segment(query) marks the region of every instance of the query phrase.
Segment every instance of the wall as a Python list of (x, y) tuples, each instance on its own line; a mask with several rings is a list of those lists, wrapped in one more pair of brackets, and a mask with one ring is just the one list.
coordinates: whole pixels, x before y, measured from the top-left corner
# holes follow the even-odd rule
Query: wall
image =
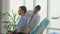
[[(60, 3), (60, 0), (49, 0), (48, 6), (49, 5), (49, 9), (48, 12), (49, 14), (48, 15), (49, 15), (49, 19), (50, 19), (50, 24), (49, 24), (48, 28), (54, 28), (54, 30), (53, 29), (51, 29), (46, 32), (48, 34), (48, 32), (56, 32), (60, 34), (60, 31), (58, 31), (58, 29), (60, 29), (60, 4), (59, 3)], [(53, 17), (54, 19), (51, 18)], [(55, 19), (56, 17), (57, 19)], [(57, 29), (57, 30), (56, 29)], [(56, 31), (55, 30), (56, 30)], [(45, 33), (44, 33), (45, 34)]]
[(2, 0), (0, 0), (0, 10), (2, 10)]
[[(60, 4), (59, 5), (60, 1), (60, 0), (50, 0), (50, 23), (52, 28), (60, 28)], [(52, 19), (52, 17), (59, 17), (58, 19)]]
[[(10, 4), (9, 6), (9, 0), (2, 0), (2, 13), (6, 12), (10, 12), (9, 8)], [(3, 22), (2, 24), (2, 33), (5, 34), (6, 33), (6, 29), (4, 28), (5, 24)], [(8, 20), (7, 16), (3, 16), (5, 17), (2, 17), (2, 22), (6, 20)]]
[[(2, 0), (0, 0), (0, 10), (2, 10)], [(0, 34), (1, 34), (1, 18), (0, 20)]]

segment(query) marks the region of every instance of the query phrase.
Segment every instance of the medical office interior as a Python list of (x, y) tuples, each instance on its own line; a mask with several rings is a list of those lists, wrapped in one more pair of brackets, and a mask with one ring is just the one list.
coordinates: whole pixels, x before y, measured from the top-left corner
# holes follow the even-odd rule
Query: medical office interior
[[(13, 16), (12, 12), (12, 10), (14, 14), (15, 12), (17, 15), (17, 19), (18, 18), (18, 14), (17, 14), (18, 12), (17, 13), (19, 6), (23, 6), (23, 5), (27, 7), (27, 10), (33, 10), (33, 9), (36, 5), (40, 5), (41, 7), (41, 9), (39, 13), (40, 17), (40, 23), (38, 25), (46, 18), (50, 19), (49, 20), (49, 23), (45, 29), (44, 28), (43, 34), (60, 34), (60, 3), (59, 5), (60, 1), (60, 0), (0, 0), (0, 11), (1, 13), (0, 14), (3, 13), (7, 12), (12, 16)], [(7, 20), (9, 20), (10, 17), (8, 16), (3, 16), (4, 17), (0, 18), (0, 34), (5, 34), (7, 31), (6, 26), (7, 28), (6, 24), (8, 23), (1, 23)], [(12, 27), (10, 25), (11, 29), (12, 31)], [(44, 25), (43, 23), (42, 25)], [(11, 24), (11, 23), (10, 22), (10, 24)], [(0, 16), (0, 17), (1, 17), (1, 16)]]

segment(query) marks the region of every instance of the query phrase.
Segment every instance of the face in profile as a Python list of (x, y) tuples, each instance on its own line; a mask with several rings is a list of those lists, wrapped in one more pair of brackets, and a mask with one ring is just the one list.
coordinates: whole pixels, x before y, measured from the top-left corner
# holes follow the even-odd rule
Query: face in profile
[(23, 9), (19, 8), (18, 13), (20, 15), (21, 15), (23, 11), (21, 10)]

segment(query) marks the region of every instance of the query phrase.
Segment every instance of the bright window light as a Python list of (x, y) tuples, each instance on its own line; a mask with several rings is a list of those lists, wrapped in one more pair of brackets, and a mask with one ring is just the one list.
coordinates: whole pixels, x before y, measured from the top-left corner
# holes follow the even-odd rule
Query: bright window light
[(25, 0), (25, 5), (27, 8), (27, 10), (33, 10), (33, 0)]

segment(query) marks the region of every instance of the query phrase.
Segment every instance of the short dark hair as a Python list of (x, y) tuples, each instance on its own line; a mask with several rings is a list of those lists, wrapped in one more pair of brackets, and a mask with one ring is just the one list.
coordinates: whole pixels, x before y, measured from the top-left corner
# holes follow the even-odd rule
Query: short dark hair
[(34, 8), (37, 8), (39, 10), (42, 8), (40, 7), (42, 6), (38, 5)]
[(21, 6), (18, 8), (21, 8), (24, 12), (25, 14), (27, 10), (25, 6)]

